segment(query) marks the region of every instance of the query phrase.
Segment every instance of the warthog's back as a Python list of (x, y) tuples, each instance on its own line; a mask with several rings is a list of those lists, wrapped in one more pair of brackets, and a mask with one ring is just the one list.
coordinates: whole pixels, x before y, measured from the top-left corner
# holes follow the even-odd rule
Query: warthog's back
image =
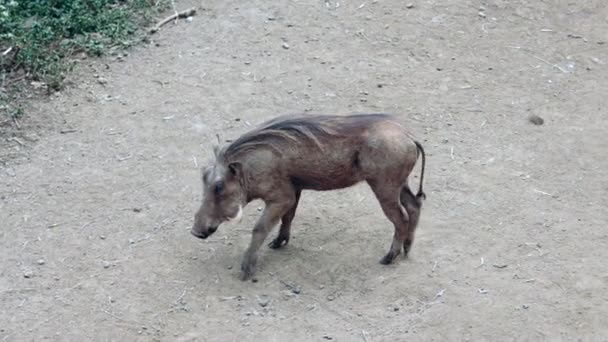
[(347, 187), (374, 176), (378, 168), (403, 167), (404, 161), (413, 154), (413, 163), (416, 159), (416, 148), (404, 129), (393, 116), (386, 114), (366, 114), (342, 116), (318, 115), (284, 116), (265, 123), (256, 129), (243, 135), (228, 146), (224, 153), (233, 156), (249, 151), (272, 150), (275, 156), (273, 165), (265, 165), (273, 170), (273, 176), (281, 175), (289, 178), (297, 186), (304, 189), (326, 190)]

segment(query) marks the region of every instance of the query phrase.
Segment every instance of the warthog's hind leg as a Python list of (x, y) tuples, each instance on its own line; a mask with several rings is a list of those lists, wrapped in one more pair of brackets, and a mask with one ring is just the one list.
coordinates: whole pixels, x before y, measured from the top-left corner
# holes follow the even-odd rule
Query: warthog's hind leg
[(301, 193), (301, 190), (295, 190), (295, 203), (287, 212), (281, 219), (281, 224), (279, 232), (276, 238), (269, 243), (269, 247), (273, 249), (278, 249), (288, 244), (289, 243), (290, 235), (291, 224), (295, 214), (299, 201)]
[(401, 187), (390, 184), (384, 184), (380, 182), (369, 182), (372, 189), (379, 201), (385, 215), (393, 224), (395, 229), (392, 243), (390, 248), (386, 255), (380, 260), (380, 263), (386, 265), (391, 264), (400, 253), (405, 242), (409, 237), (409, 215), (405, 208), (401, 205), (399, 197)]

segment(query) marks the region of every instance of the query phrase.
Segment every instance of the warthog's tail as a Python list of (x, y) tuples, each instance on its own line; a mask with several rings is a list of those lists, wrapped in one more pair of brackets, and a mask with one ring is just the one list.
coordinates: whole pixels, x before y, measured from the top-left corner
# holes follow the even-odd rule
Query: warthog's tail
[(415, 141), (414, 142), (419, 152), (422, 156), (421, 173), (420, 181), (419, 186), (418, 192), (416, 195), (416, 199), (420, 200), (421, 199), (426, 199), (426, 195), (423, 191), (423, 186), (425, 167), (425, 154), (424, 150), (422, 146), (419, 142)]

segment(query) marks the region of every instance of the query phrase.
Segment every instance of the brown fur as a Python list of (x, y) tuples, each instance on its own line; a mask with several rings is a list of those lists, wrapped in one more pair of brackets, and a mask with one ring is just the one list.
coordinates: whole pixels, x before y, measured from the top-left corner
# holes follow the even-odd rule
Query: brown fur
[[(403, 248), (405, 256), (409, 252), (414, 238), (414, 232), (419, 219), (422, 202), (426, 197), (422, 189), (425, 163), (425, 155), (422, 146), (411, 138), (408, 132), (393, 116), (386, 114), (368, 114), (364, 115), (332, 116), (324, 115), (282, 116), (267, 122), (242, 136), (221, 150), (216, 150), (216, 162), (206, 168), (203, 175), (204, 191), (203, 203), (196, 214), (192, 234), (203, 239), (212, 234), (221, 223), (238, 215), (241, 208), (254, 199), (262, 199), (267, 204), (253, 231), (251, 243), (245, 254), (242, 265), (242, 279), (248, 279), (253, 274), (258, 250), (272, 228), (281, 220), (279, 234), (269, 245), (273, 248), (279, 248), (289, 243), (291, 222), (295, 214), (301, 192), (305, 190), (331, 190), (349, 187), (362, 181), (367, 181), (380, 203), (383, 211), (396, 229), (389, 252), (382, 258), (381, 263), (390, 264)], [(414, 195), (409, 188), (407, 180), (418, 158), (422, 153), (422, 169), (418, 193)]]

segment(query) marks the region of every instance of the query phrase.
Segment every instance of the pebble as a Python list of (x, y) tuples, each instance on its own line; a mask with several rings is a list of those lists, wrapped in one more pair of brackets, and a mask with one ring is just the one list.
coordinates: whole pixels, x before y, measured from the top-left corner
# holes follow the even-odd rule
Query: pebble
[(535, 115), (530, 115), (528, 118), (529, 121), (535, 125), (541, 125), (544, 123), (544, 119), (539, 116)]
[(45, 260), (43, 259), (39, 259), (38, 261), (37, 259), (37, 264), (39, 265), (43, 265), (45, 264)]
[(111, 263), (107, 261), (103, 261), (102, 264), (103, 268), (105, 269), (109, 268), (111, 264), (109, 264)]
[(290, 45), (289, 44), (284, 42), (283, 44), (282, 42), (282, 48), (285, 49), (289, 49), (290, 47)]
[(527, 304), (523, 304), (522, 307), (524, 309), (529, 309), (530, 306)]
[(25, 270), (23, 274), (24, 278), (28, 278), (28, 279), (33, 277), (34, 275), (33, 271), (31, 270)]
[(193, 20), (193, 18), (194, 17), (190, 16), (186, 18), (187, 23), (188, 22), (192, 22)]
[(414, 4), (412, 3), (408, 3), (407, 5), (406, 3), (406, 8), (410, 9), (414, 7)]
[(335, 296), (333, 295), (328, 295), (327, 298), (328, 301), (332, 301), (335, 300)]
[(480, 11), (479, 10), (478, 14), (480, 17), (485, 18), (486, 16), (486, 14), (484, 12)]
[(501, 268), (506, 268), (507, 266), (507, 264), (494, 264), (492, 265), (496, 268), (503, 269)]
[(266, 296), (259, 296), (258, 299), (258, 304), (263, 307), (267, 307), (270, 302), (270, 299)]
[(101, 77), (100, 76), (97, 80), (98, 83), (102, 85), (103, 85), (107, 84), (107, 80)]
[(103, 235), (101, 235), (98, 237), (102, 240), (105, 240), (107, 238)]

